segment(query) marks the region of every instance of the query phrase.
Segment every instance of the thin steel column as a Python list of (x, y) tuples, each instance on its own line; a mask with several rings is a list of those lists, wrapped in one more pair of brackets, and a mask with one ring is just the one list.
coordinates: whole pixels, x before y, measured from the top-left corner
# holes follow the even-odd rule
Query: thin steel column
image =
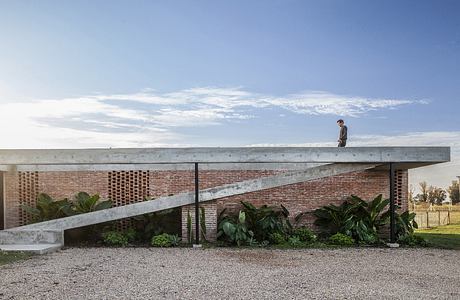
[(394, 164), (390, 162), (390, 240), (391, 244), (396, 242), (395, 221), (395, 191), (395, 171)]
[(199, 174), (198, 163), (195, 163), (195, 226), (195, 231), (196, 235), (195, 240), (195, 244), (198, 245), (200, 241), (199, 236), (200, 236), (199, 223)]

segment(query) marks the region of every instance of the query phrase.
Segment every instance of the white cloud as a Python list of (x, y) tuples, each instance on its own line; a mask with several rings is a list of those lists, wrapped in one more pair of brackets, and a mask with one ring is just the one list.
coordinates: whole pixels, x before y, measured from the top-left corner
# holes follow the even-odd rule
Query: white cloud
[(311, 115), (328, 114), (347, 116), (358, 116), (377, 109), (390, 109), (419, 102), (408, 100), (384, 99), (372, 99), (344, 96), (323, 92), (309, 92), (281, 97), (277, 97), (248, 92), (240, 88), (223, 88), (201, 87), (166, 93), (160, 93), (150, 89), (130, 94), (99, 94), (80, 97), (59, 99), (47, 99), (24, 102), (0, 104), (0, 127), (9, 129), (0, 133), (0, 147), (43, 147), (47, 148), (56, 147), (70, 148), (75, 147), (135, 147), (146, 146), (188, 144), (187, 138), (177, 134), (177, 128), (183, 128), (218, 125), (228, 122), (236, 122), (258, 117), (258, 109), (277, 108), (287, 112)]

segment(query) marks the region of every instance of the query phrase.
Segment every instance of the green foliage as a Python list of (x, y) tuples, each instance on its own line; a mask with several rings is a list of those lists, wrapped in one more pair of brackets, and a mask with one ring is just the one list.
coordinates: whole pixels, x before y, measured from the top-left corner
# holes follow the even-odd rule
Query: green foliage
[(341, 233), (345, 234), (355, 239), (359, 242), (363, 242), (368, 244), (372, 244), (378, 242), (378, 230), (384, 225), (388, 223), (389, 215), (382, 212), (389, 203), (389, 199), (384, 199), (379, 195), (369, 203), (356, 196), (352, 196), (346, 201), (339, 206), (332, 204), (315, 210), (314, 214), (316, 217), (315, 224), (330, 234)]
[(441, 204), (447, 197), (447, 192), (443, 189), (438, 187), (432, 186), (430, 186), (428, 190), (428, 201), (433, 204)]
[(460, 195), (459, 182), (456, 180), (452, 182), (452, 183), (448, 188), (448, 190), (449, 196), (452, 202), (452, 204), (455, 204), (460, 203)]
[(277, 232), (273, 232), (275, 233), (270, 234), (270, 242), (273, 244), (277, 245), (282, 244), (286, 242), (285, 236), (282, 234)]
[(424, 238), (420, 236), (413, 234), (414, 233), (410, 233), (400, 236), (398, 239), (398, 243), (402, 245), (405, 245), (410, 247), (419, 246), (425, 247), (428, 245)]
[(31, 216), (31, 222), (33, 223), (46, 221), (60, 218), (65, 217), (67, 212), (71, 209), (71, 203), (66, 199), (61, 200), (57, 201), (53, 200), (50, 196), (44, 193), (40, 193), (37, 197), (36, 207), (33, 207), (25, 205), (21, 205), (21, 207), (25, 212)]
[(149, 241), (153, 235), (158, 235), (164, 233), (175, 234), (178, 230), (176, 225), (176, 220), (180, 220), (180, 209), (167, 209), (160, 211), (146, 214), (134, 217), (135, 227), (139, 233), (140, 237), (143, 241)]
[(181, 239), (179, 236), (174, 234), (175, 235), (169, 235), (170, 240), (171, 244), (171, 246), (176, 247), (180, 245)]
[(288, 233), (292, 230), (292, 226), (288, 219), (289, 215), (289, 212), (282, 204), (279, 208), (275, 207), (270, 207), (266, 205), (257, 208), (250, 203), (242, 201), (243, 208), (243, 212), (246, 214), (248, 227), (254, 234), (254, 237), (258, 240), (265, 240), (269, 239), (270, 234), (275, 233), (279, 233), (284, 234)]
[(250, 242), (255, 244), (255, 241), (266, 241), (271, 240), (272, 234), (279, 234), (279, 236), (283, 236), (283, 242), (285, 242), (284, 236), (292, 232), (292, 226), (289, 221), (289, 211), (282, 205), (278, 208), (265, 205), (258, 208), (247, 202), (241, 202), (244, 208), (239, 212), (238, 216), (230, 214), (231, 215), (226, 215), (224, 209), (219, 216), (218, 233), (217, 237), (224, 240), (229, 243), (235, 243), (238, 245), (246, 244)]
[(398, 242), (400, 244), (412, 247), (416, 246), (420, 246), (424, 247), (427, 246), (427, 243), (423, 237), (419, 236), (416, 235), (412, 233), (413, 234), (406, 234), (402, 236), (399, 237)]
[(311, 243), (316, 241), (317, 237), (309, 228), (304, 227), (300, 227), (300, 228), (295, 229), (293, 233), (293, 236), (297, 236), (302, 242)]
[(218, 231), (217, 238), (222, 237), (232, 244), (235, 243), (239, 246), (246, 243), (250, 238), (254, 236), (252, 231), (248, 229), (246, 221), (246, 215), (244, 211), (240, 211), (237, 219), (233, 216), (227, 216), (222, 219), (218, 226)]
[(20, 252), (16, 251), (13, 252), (9, 251), (7, 252), (0, 250), (0, 266), (18, 261), (24, 260), (30, 257), (32, 254), (24, 252)]
[(416, 214), (407, 211), (401, 214), (395, 213), (395, 219), (396, 235), (398, 238), (401, 237), (408, 235), (412, 235), (414, 233), (414, 229), (418, 229), (418, 224), (416, 223), (415, 218)]
[(292, 247), (299, 247), (303, 245), (303, 244), (299, 237), (297, 236), (293, 236), (288, 239), (288, 244)]
[(112, 204), (111, 200), (101, 201), (98, 194), (91, 196), (85, 192), (80, 192), (75, 195), (74, 201), (70, 201), (66, 198), (62, 200), (55, 201), (48, 195), (44, 193), (40, 193), (37, 197), (36, 207), (27, 206), (22, 204), (21, 208), (32, 217), (32, 223), (46, 221), (88, 212), (110, 208)]
[(136, 241), (138, 236), (138, 235), (136, 231), (134, 228), (130, 228), (126, 230), (122, 233), (127, 237), (129, 243)]
[(127, 246), (129, 242), (129, 237), (125, 234), (121, 232), (115, 231), (109, 231), (102, 234), (104, 244), (112, 246)]
[(107, 209), (112, 207), (112, 201), (110, 200), (100, 201), (100, 196), (97, 194), (92, 195), (92, 196), (85, 192), (78, 192), (75, 196), (70, 210), (66, 211), (67, 215), (72, 215), (86, 213), (100, 210)]
[(188, 243), (191, 244), (192, 244), (192, 220), (190, 211), (188, 211), (187, 218), (187, 233)]
[(204, 207), (200, 207), (200, 216), (199, 220), (200, 222), (201, 240), (203, 241), (207, 241), (206, 234), (207, 229), (206, 228), (206, 220), (205, 209)]
[(340, 233), (336, 233), (329, 238), (329, 242), (334, 245), (347, 246), (349, 246), (354, 245), (355, 241), (354, 239), (347, 235)]
[(180, 241), (179, 237), (176, 235), (172, 235), (165, 233), (158, 235), (152, 237), (151, 241), (151, 245), (155, 247), (170, 247), (179, 245)]

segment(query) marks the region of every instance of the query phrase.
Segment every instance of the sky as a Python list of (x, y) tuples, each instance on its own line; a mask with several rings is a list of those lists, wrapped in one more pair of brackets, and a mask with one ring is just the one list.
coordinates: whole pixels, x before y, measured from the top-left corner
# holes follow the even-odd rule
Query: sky
[(338, 134), (337, 119), (344, 118), (349, 128), (349, 146), (452, 146), (452, 162), (410, 172), (410, 182), (414, 185), (425, 179), (429, 184), (445, 187), (460, 174), (460, 1), (296, 1), (292, 0), (236, 1), (14, 1), (0, 0), (0, 148), (85, 148), (128, 147), (241, 146), (335, 146)]

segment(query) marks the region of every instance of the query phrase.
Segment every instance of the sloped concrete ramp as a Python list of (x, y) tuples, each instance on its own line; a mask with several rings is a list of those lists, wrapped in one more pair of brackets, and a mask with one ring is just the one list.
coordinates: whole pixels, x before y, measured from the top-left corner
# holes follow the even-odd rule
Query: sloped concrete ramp
[[(48, 249), (44, 252), (58, 249), (57, 245), (63, 246), (64, 241), (58, 237), (63, 236), (63, 231), (68, 229), (77, 228), (112, 221), (177, 207), (193, 204), (195, 200), (194, 192), (188, 192), (171, 196), (163, 197), (152, 200), (79, 215), (18, 227), (10, 229), (6, 231), (0, 231), (0, 250), (8, 251), (15, 245), (36, 245), (42, 249), (44, 244), (50, 245)], [(200, 191), (199, 198), (200, 202), (204, 202), (226, 197), (278, 187), (332, 176), (352, 172), (375, 168), (379, 164), (339, 163), (334, 163), (311, 168), (302, 171), (288, 172), (276, 175), (238, 182), (202, 190)], [(35, 253), (41, 253), (38, 249)], [(49, 237), (54, 234), (55, 238)], [(48, 237), (47, 241), (44, 236)], [(26, 247), (22, 247), (26, 251)]]

